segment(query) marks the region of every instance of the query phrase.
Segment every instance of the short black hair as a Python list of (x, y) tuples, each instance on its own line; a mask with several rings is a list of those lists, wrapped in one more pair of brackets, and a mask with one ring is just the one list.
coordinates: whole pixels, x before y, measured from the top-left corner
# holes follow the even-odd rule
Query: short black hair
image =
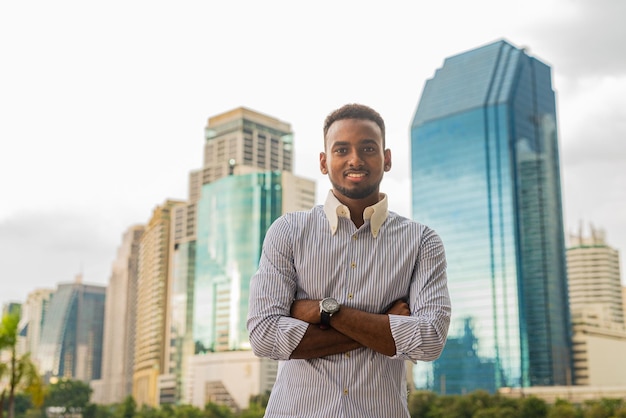
[(381, 131), (383, 143), (385, 147), (385, 124), (383, 119), (379, 113), (370, 107), (360, 104), (356, 104), (347, 104), (333, 111), (326, 117), (323, 130), (324, 136), (324, 142), (326, 142), (326, 135), (331, 125), (338, 120), (347, 119), (356, 119), (369, 120), (375, 122), (379, 127)]

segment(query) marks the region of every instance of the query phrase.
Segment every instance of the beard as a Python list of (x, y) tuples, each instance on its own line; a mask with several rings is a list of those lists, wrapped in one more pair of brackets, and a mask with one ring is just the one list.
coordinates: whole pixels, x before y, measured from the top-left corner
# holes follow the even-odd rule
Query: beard
[(348, 198), (353, 199), (363, 199), (370, 196), (378, 190), (379, 184), (375, 184), (362, 188), (350, 189), (340, 186), (332, 181), (331, 183), (334, 189), (342, 195)]

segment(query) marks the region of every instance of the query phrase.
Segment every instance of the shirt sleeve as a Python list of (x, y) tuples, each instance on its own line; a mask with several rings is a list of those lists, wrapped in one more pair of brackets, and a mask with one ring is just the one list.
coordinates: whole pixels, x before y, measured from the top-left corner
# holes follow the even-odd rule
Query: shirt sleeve
[(391, 331), (396, 345), (396, 354), (394, 358), (416, 361), (433, 361), (439, 357), (445, 344), (450, 323), (451, 305), (447, 284), (446, 261), (444, 246), (439, 236), (432, 230), (427, 228), (420, 242), (416, 264), (410, 286), (409, 302), (411, 312), (411, 316), (389, 315)]
[(292, 231), (287, 218), (284, 216), (277, 219), (269, 228), (265, 237), (258, 270), (251, 279), (249, 297), (249, 307), (247, 325), (251, 346), (256, 356), (269, 358), (277, 360), (288, 360), (291, 354), (300, 342), (308, 327), (308, 323), (301, 321), (290, 316), (290, 309), (296, 294), (297, 284), (297, 275), (294, 264)]

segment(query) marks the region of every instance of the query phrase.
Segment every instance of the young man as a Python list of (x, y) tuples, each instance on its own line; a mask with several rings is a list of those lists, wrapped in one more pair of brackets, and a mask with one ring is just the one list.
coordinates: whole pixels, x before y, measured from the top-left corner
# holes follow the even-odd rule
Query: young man
[(323, 206), (316, 206), (311, 211), (286, 214), (275, 221), (266, 234), (258, 272), (252, 278), (250, 287), (248, 327), (252, 348), (257, 356), (281, 360), (277, 377), (266, 411), (266, 417), (408, 417), (405, 361), (433, 361), (440, 355), (446, 340), (451, 310), (447, 284), (444, 247), (438, 235), (428, 227), (388, 211), (387, 196), (378, 191), (384, 173), (391, 169), (391, 151), (385, 148), (385, 125), (380, 115), (368, 106), (349, 104), (329, 114), (324, 124), (324, 152), (320, 153), (320, 171), (329, 177), (332, 187)]

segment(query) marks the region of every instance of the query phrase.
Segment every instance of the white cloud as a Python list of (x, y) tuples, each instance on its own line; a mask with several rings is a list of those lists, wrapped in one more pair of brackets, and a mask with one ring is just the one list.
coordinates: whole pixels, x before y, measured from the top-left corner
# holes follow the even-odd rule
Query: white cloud
[[(626, 3), (617, 1), (548, 0), (513, 3), (488, 0), (476, 1), (392, 2), (348, 1), (304, 5), (286, 1), (187, 2), (178, 4), (114, 1), (98, 4), (73, 1), (4, 2), (0, 7), (0, 34), (3, 65), (0, 77), (0, 141), (0, 196), (1, 248), (0, 271), (17, 284), (9, 291), (3, 281), (0, 303), (15, 297), (23, 298), (35, 282), (52, 288), (60, 281), (71, 280), (84, 262), (85, 280), (105, 283), (121, 236), (129, 225), (148, 221), (153, 208), (168, 198), (187, 198), (187, 173), (202, 163), (203, 130), (208, 117), (244, 105), (290, 123), (295, 133), (295, 173), (318, 181), (318, 201), (323, 201), (329, 181), (318, 173), (318, 154), (322, 146), (322, 121), (329, 111), (347, 102), (364, 102), (379, 110), (387, 122), (389, 147), (393, 154), (393, 168), (382, 183), (394, 211), (410, 217), (409, 126), (426, 78), (431, 78), (447, 57), (501, 38), (529, 48), (531, 54), (552, 65), (558, 100), (565, 201), (569, 227), (583, 216), (607, 230), (608, 241), (626, 253), (623, 185), (626, 58), (621, 52), (626, 26), (621, 21)], [(22, 233), (5, 238), (18, 227)]]

